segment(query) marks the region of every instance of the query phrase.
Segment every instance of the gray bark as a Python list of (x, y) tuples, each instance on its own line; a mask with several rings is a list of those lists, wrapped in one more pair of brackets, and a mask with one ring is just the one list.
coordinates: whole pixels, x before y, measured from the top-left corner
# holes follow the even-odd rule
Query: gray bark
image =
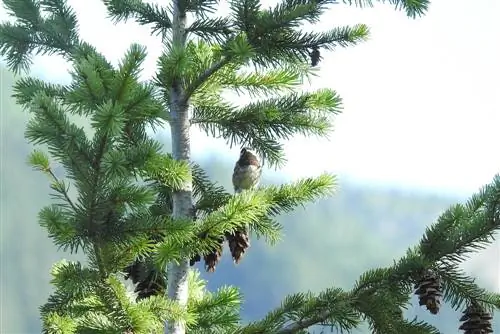
[[(183, 89), (179, 81), (175, 81), (170, 90), (170, 120), (172, 143), (172, 154), (175, 159), (189, 162), (190, 158), (190, 125), (188, 113), (188, 102), (184, 97)], [(171, 264), (167, 270), (168, 278), (168, 294), (169, 298), (176, 301), (183, 306), (187, 305), (188, 293), (187, 275), (189, 270), (189, 259), (185, 259), (177, 264)], [(173, 193), (173, 218), (193, 218), (192, 186), (191, 182), (186, 182), (181, 189)], [(172, 42), (176, 45), (184, 47), (186, 43), (186, 13), (182, 11), (178, 0), (174, 0), (173, 7), (173, 17)], [(164, 334), (185, 334), (186, 330), (184, 324), (177, 322), (166, 322)]]

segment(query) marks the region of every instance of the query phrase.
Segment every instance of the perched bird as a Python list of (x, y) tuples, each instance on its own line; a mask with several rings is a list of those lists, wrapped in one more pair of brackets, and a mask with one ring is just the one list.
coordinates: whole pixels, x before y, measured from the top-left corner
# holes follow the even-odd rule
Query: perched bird
[(234, 190), (237, 194), (242, 191), (255, 188), (259, 185), (261, 176), (262, 170), (261, 164), (257, 154), (249, 148), (245, 147), (241, 149), (239, 159), (236, 163), (234, 169), (232, 179)]
[[(257, 154), (249, 148), (245, 147), (241, 149), (239, 160), (236, 162), (233, 173), (232, 180), (235, 193), (239, 193), (245, 190), (255, 189), (259, 185), (262, 171), (262, 166)], [(249, 234), (248, 226), (245, 228), (237, 231), (233, 234), (229, 234), (226, 236), (232, 256), (236, 264), (239, 263), (243, 254), (245, 253), (246, 249), (250, 247)]]

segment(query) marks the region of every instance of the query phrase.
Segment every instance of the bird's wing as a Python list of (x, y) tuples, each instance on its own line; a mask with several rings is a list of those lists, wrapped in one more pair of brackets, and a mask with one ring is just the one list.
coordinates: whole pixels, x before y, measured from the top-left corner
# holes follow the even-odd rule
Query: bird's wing
[(233, 186), (235, 193), (237, 193), (243, 190), (238, 187), (236, 185), (241, 183), (242, 173), (239, 172), (240, 168), (239, 164), (237, 162), (233, 170), (232, 180)]

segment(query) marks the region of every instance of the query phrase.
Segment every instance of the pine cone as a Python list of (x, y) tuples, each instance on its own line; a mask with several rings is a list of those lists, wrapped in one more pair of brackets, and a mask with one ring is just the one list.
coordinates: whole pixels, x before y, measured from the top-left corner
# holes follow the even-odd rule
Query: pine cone
[(196, 255), (192, 258), (190, 260), (190, 266), (194, 266), (197, 262), (201, 261), (201, 256), (198, 254)]
[(224, 238), (220, 238), (218, 241), (219, 245), (214, 251), (204, 256), (205, 266), (205, 270), (208, 272), (214, 272), (222, 256), (223, 248)]
[(226, 236), (231, 254), (235, 263), (238, 264), (246, 250), (246, 249), (250, 247), (250, 243), (248, 229), (244, 229), (235, 232), (234, 234), (230, 234), (226, 235)]
[(415, 294), (419, 296), (419, 306), (425, 305), (427, 309), (434, 315), (439, 312), (441, 302), (440, 299), (442, 297), (441, 284), (439, 277), (431, 270), (427, 270), (420, 281), (416, 284), (414, 288), (416, 289)]
[(459, 330), (463, 330), (465, 334), (482, 334), (493, 333), (491, 321), (493, 318), (491, 314), (486, 312), (479, 305), (475, 304), (470, 304), (463, 313), (463, 315), (460, 319), (461, 322), (465, 322), (459, 327)]
[(317, 66), (319, 62), (321, 59), (320, 51), (319, 51), (318, 47), (313, 47), (310, 53), (309, 54), (311, 62), (311, 66), (313, 67)]
[(124, 269), (126, 281), (129, 277), (136, 286), (134, 292), (137, 292), (137, 300), (141, 300), (150, 296), (163, 294), (166, 286), (163, 273), (157, 271), (152, 264), (145, 261), (136, 260), (135, 262)]

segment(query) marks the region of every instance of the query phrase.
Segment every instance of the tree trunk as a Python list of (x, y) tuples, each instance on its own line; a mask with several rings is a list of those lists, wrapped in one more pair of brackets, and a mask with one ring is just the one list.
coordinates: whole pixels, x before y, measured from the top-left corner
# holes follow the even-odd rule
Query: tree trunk
[[(172, 154), (175, 159), (189, 162), (190, 158), (190, 126), (188, 112), (188, 104), (182, 102), (184, 93), (179, 80), (175, 80), (170, 91), (170, 120), (172, 144)], [(189, 268), (189, 259), (185, 259), (178, 264), (171, 264), (167, 270), (168, 278), (168, 297), (186, 306), (188, 297), (188, 287), (187, 276)], [(193, 218), (192, 206), (192, 185), (189, 181), (180, 190), (173, 192), (173, 218)], [(186, 39), (185, 26), (186, 28), (186, 13), (182, 10), (178, 0), (174, 0), (173, 17), (172, 42), (178, 46), (185, 47)], [(171, 322), (165, 324), (165, 334), (185, 334), (185, 329), (184, 325), (180, 323)]]

